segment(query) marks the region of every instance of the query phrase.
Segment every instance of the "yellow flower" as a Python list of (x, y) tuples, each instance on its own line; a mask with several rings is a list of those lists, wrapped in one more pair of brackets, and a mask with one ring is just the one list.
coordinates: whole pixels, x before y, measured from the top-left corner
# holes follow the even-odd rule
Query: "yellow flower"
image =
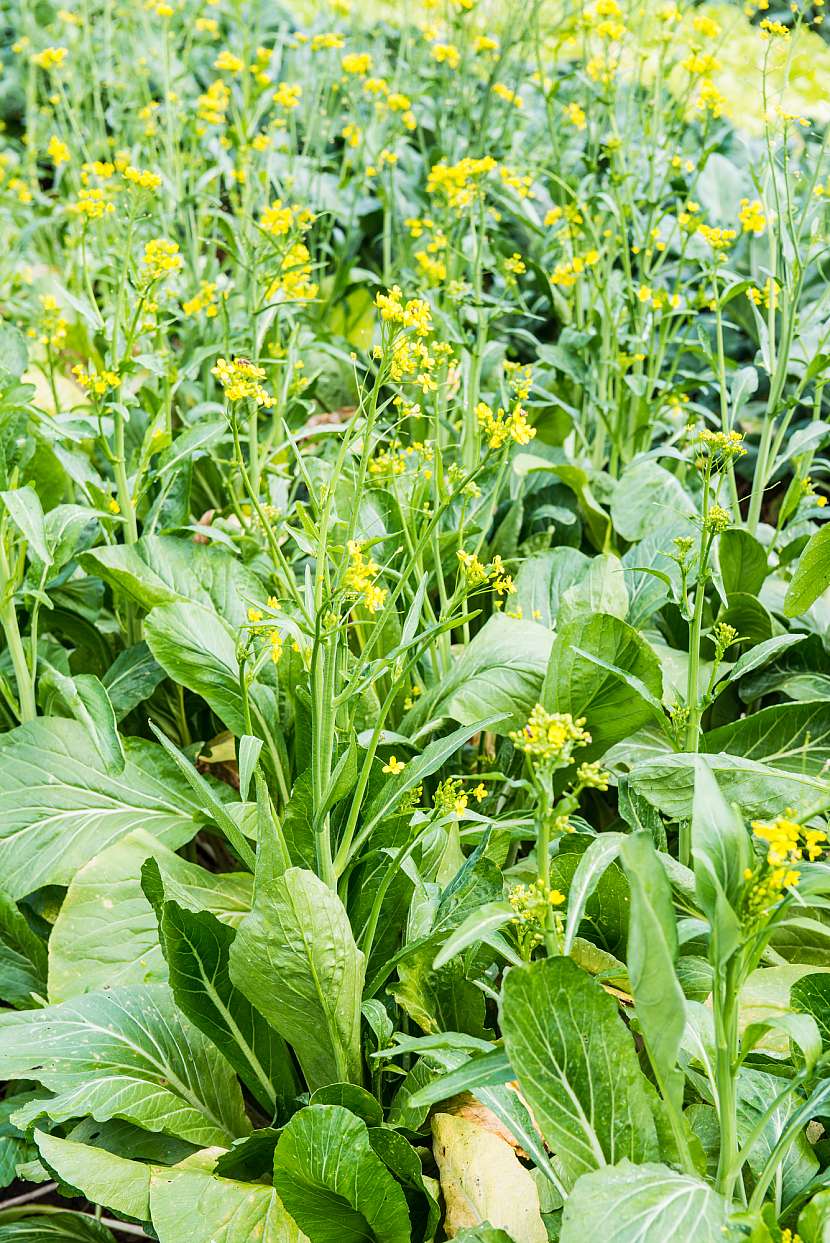
[(117, 517), (121, 512), (121, 508), (119, 502), (114, 498), (110, 498), (107, 503), (107, 508), (112, 515)]
[(148, 283), (163, 279), (164, 277), (181, 269), (183, 265), (183, 261), (178, 244), (162, 239), (154, 239), (146, 243), (144, 250), (142, 275), (144, 279)]
[(358, 75), (362, 76), (368, 73), (372, 65), (372, 58), (370, 54), (365, 52), (361, 53), (353, 52), (345, 54), (341, 59), (341, 66), (344, 72), (351, 75)]
[(568, 103), (564, 110), (566, 118), (577, 130), (584, 130), (587, 124), (586, 115), (581, 106), (575, 102)]
[(286, 110), (292, 110), (298, 108), (302, 95), (302, 87), (298, 84), (280, 83), (272, 98), (275, 103), (280, 107)]
[(63, 66), (68, 50), (64, 47), (48, 47), (38, 53), (34, 54), (31, 59), (33, 64), (42, 69), (47, 70), (57, 69)]
[(395, 755), (391, 755), (388, 761), (382, 768), (382, 772), (396, 775), (403, 771), (405, 767), (405, 762), (398, 760)]
[(53, 134), (50, 139), (47, 148), (47, 153), (55, 166), (58, 167), (62, 164), (67, 162), (71, 159), (69, 147), (55, 135)]
[(253, 400), (258, 407), (270, 408), (273, 404), (274, 399), (259, 382), (265, 375), (265, 370), (245, 358), (237, 358), (229, 360), (220, 357), (211, 372), (221, 385), (229, 402), (245, 400)]
[(755, 236), (759, 236), (763, 233), (766, 226), (766, 220), (762, 203), (757, 199), (750, 202), (747, 198), (743, 198), (740, 205), (739, 220), (743, 228), (743, 232), (752, 232)]
[(238, 74), (244, 70), (245, 66), (245, 62), (239, 57), (228, 50), (224, 49), (219, 54), (214, 62), (214, 68), (223, 71)]
[(448, 43), (435, 43), (432, 47), (431, 52), (434, 60), (440, 64), (445, 64), (452, 70), (458, 68), (461, 59), (459, 50), (454, 44)]

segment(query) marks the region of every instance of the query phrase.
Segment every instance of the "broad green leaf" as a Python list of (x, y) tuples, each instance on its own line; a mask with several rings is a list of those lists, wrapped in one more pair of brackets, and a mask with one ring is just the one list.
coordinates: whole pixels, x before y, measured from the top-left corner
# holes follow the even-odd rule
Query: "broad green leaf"
[(141, 865), (149, 858), (156, 859), (163, 873), (167, 895), (191, 910), (208, 910), (230, 925), (236, 925), (250, 907), (254, 879), (246, 872), (220, 874), (208, 871), (181, 858), (139, 828), (82, 867), (71, 882), (51, 934), (49, 944), (49, 1000), (56, 1003), (84, 993), (120, 985), (164, 982), (168, 971), (159, 945), (157, 919), (141, 888)]
[(631, 891), (631, 904), (627, 964), (639, 1024), (652, 1065), (663, 1093), (678, 1090), (677, 1106), (682, 1106), (682, 1083), (676, 1084), (675, 1069), (685, 1027), (685, 999), (675, 971), (678, 945), (676, 924), (670, 884), (650, 837), (644, 833), (637, 833), (624, 840), (621, 856)]
[(115, 1243), (115, 1237), (107, 1227), (90, 1215), (86, 1214), (60, 1210), (48, 1215), (33, 1214), (0, 1224), (0, 1243)]
[(634, 688), (626, 684), (620, 677), (585, 658), (580, 652), (585, 652), (640, 680), (651, 694), (659, 699), (662, 695), (662, 675), (657, 658), (643, 638), (619, 618), (604, 613), (580, 619), (561, 629), (555, 639), (542, 692), (542, 702), (548, 710), (571, 713), (576, 718), (585, 717), (593, 742), (585, 756), (598, 756), (651, 720), (654, 710)]
[(305, 1243), (305, 1238), (287, 1212), (273, 1188), (257, 1183), (247, 1183), (219, 1177), (199, 1170), (166, 1170), (157, 1168), (152, 1173), (150, 1185), (150, 1213), (153, 1226), (161, 1243), (182, 1243), (184, 1227), (188, 1243)]
[(505, 1230), (516, 1243), (547, 1243), (547, 1232), (541, 1215), (538, 1191), (529, 1171), (522, 1165), (510, 1145), (494, 1132), (463, 1117), (438, 1112), (432, 1119), (433, 1152), (438, 1168), (445, 1208), (444, 1229), (451, 1238), (461, 1229), (486, 1223)]
[(236, 932), (210, 912), (189, 910), (166, 896), (162, 871), (151, 858), (142, 871), (144, 890), (155, 908), (161, 945), (169, 972), (169, 983), (178, 1007), (223, 1053), (264, 1109), (275, 1114), (278, 1094), (291, 1098), (298, 1090), (289, 1052), (282, 1040), (250, 1002), (232, 983), (229, 974), (229, 954)]
[(637, 542), (655, 530), (663, 530), (677, 519), (678, 514), (690, 516), (694, 513), (694, 506), (678, 479), (663, 467), (651, 460), (642, 460), (626, 467), (618, 482), (612, 498), (610, 509), (612, 521), (617, 532), (628, 542)]
[(525, 619), (537, 621), (549, 629), (553, 629), (557, 620), (564, 592), (583, 577), (591, 564), (590, 559), (583, 553), (573, 548), (563, 546), (539, 553), (522, 562), (516, 575), (515, 583), (516, 593), (515, 600)]
[(655, 1159), (658, 1154), (657, 1134), (649, 1103), (646, 1083), (639, 1066), (632, 1038), (618, 1014), (615, 1002), (604, 990), (568, 958), (552, 958), (509, 973), (504, 982), (501, 1020), (506, 1052), (534, 1118), (572, 1184), (583, 1172), (628, 1158), (641, 1162)]
[(791, 618), (799, 616), (806, 612), (824, 592), (830, 584), (830, 524), (825, 524), (811, 537), (802, 553), (785, 597), (784, 606), (785, 615)]
[(99, 752), (83, 726), (75, 720), (52, 718), (39, 720), (0, 735), (0, 875), (9, 894), (17, 899), (46, 884), (69, 884), (77, 868), (138, 826), (175, 850), (191, 838), (206, 819), (189, 788), (158, 745), (139, 738), (124, 740), (126, 764), (123, 773), (116, 778), (107, 773)]
[(1, 492), (0, 495), (12, 520), (28, 544), (32, 553), (47, 567), (51, 564), (52, 558), (46, 542), (44, 527), (44, 516), (40, 499), (32, 486)]
[(53, 1135), (36, 1129), (34, 1135), (38, 1149), (48, 1169), (63, 1183), (74, 1189), (89, 1200), (135, 1221), (149, 1221), (149, 1197), (151, 1166), (135, 1160), (130, 1160), (106, 1150)]
[(740, 817), (726, 800), (705, 758), (701, 757), (697, 760), (691, 825), (692, 848), (697, 894), (703, 910), (711, 920), (715, 920), (723, 895), (729, 903), (736, 901), (744, 885), (744, 872), (751, 864), (752, 850), (748, 832)]
[(718, 542), (718, 554), (720, 570), (724, 588), (729, 598), (736, 593), (747, 593), (754, 596), (759, 592), (768, 572), (768, 558), (764, 547), (748, 532), (739, 528), (734, 528), (721, 533)]
[(703, 1182), (658, 1164), (635, 1165), (625, 1159), (620, 1164), (584, 1175), (578, 1182), (565, 1205), (560, 1243), (585, 1243), (585, 1239), (596, 1239), (606, 1243), (666, 1243), (670, 1240), (688, 1240), (697, 1243), (723, 1243), (728, 1211), (726, 1201)]
[(623, 834), (609, 832), (600, 835), (590, 843), (580, 858), (568, 889), (568, 907), (564, 938), (564, 953), (570, 953), (588, 901), (606, 870), (618, 856), (625, 839)]
[(438, 969), (471, 945), (486, 940), (489, 935), (515, 919), (515, 910), (507, 902), (498, 901), (482, 905), (477, 911), (472, 912), (446, 940), (435, 957), (432, 965), (434, 969)]
[(43, 1115), (59, 1122), (92, 1114), (98, 1121), (120, 1117), (147, 1130), (172, 1134), (200, 1146), (229, 1145), (232, 1139), (250, 1131), (238, 1085), (229, 1065), (203, 1035), (178, 1012), (168, 989), (160, 984), (98, 992), (39, 1010), (0, 1015), (0, 1078), (34, 1080), (56, 1094), (23, 1107), (15, 1117), (34, 1121)]
[[(170, 677), (191, 691), (202, 696), (228, 729), (240, 737), (247, 733), (243, 694), (240, 688), (236, 633), (212, 608), (189, 602), (176, 602), (152, 608), (145, 622), (145, 637), (152, 655)], [(249, 690), (250, 709), (256, 721), (266, 724), (276, 719), (276, 703), (273, 690), (255, 681)]]
[(36, 998), (46, 996), (47, 947), (44, 941), (33, 931), (28, 922), (8, 894), (0, 889), (0, 1000), (18, 1008), (29, 1008), (38, 1004)]
[(70, 678), (50, 665), (41, 677), (41, 684), (54, 689), (75, 717), (87, 730), (99, 753), (108, 774), (117, 775), (123, 773), (125, 765), (124, 748), (117, 729), (115, 714), (106, 689), (96, 676), (82, 673)]
[(802, 774), (820, 774), (830, 761), (830, 705), (825, 701), (778, 704), (705, 733), (701, 740), (701, 749), (707, 752), (733, 754), (761, 763)]
[(311, 1243), (405, 1243), (411, 1243), (410, 1219), (403, 1191), (371, 1146), (366, 1124), (343, 1107), (316, 1105), (299, 1110), (284, 1127), (277, 1144), (274, 1161), (274, 1187), (292, 1217)]
[[(786, 807), (800, 808), (811, 806), (830, 794), (830, 782), (817, 775), (795, 773), (737, 756), (709, 753), (706, 757), (707, 764), (716, 777), (724, 797), (731, 803), (737, 804), (747, 818), (776, 816)], [(658, 758), (644, 760), (634, 764), (630, 774), (631, 787), (671, 820), (691, 818), (696, 767), (700, 757), (690, 754), (667, 754)]]
[(523, 724), (538, 699), (552, 643), (550, 632), (536, 622), (518, 620), (499, 613), (492, 617), (468, 645), (447, 676), (441, 680), (436, 698), (430, 697), (421, 710), (421, 720), (428, 707), (431, 717), (448, 716), (465, 725), (471, 725), (483, 718), (490, 718), (498, 732), (504, 733)]
[(559, 627), (564, 627), (582, 618), (604, 613), (624, 620), (627, 614), (629, 601), (623, 566), (619, 558), (611, 554), (603, 554), (593, 558), (585, 574), (564, 592), (561, 600), (558, 621)]
[(166, 675), (164, 671), (150, 652), (147, 643), (143, 641), (121, 652), (102, 678), (116, 717), (119, 721), (150, 696)]
[(259, 580), (230, 551), (171, 536), (144, 536), (137, 543), (103, 546), (84, 554), (80, 561), (89, 574), (100, 576), (111, 586), (146, 609), (180, 600), (187, 600), (216, 611), (230, 627), (236, 627), (246, 622), (248, 606), (262, 601), (265, 593)]
[(337, 1082), (361, 1083), (360, 1012), (365, 966), (364, 955), (357, 949), (346, 912), (338, 896), (310, 871), (292, 867), (281, 876), (257, 888), (253, 909), (241, 922), (230, 951), (230, 979), (295, 1051), (310, 1090)]

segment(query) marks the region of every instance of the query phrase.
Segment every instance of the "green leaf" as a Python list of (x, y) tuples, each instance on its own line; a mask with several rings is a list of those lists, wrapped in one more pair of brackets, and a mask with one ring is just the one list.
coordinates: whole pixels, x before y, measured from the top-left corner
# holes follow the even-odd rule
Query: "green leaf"
[(57, 1211), (47, 1216), (33, 1214), (0, 1225), (0, 1243), (115, 1243), (115, 1238), (109, 1229), (90, 1215), (66, 1211)]
[(602, 554), (592, 559), (584, 575), (563, 593), (557, 622), (560, 628), (580, 618), (602, 613), (624, 619), (627, 614), (629, 601), (623, 565), (619, 558), (610, 554)]
[(591, 563), (585, 554), (573, 548), (562, 546), (532, 556), (522, 562), (515, 578), (516, 603), (522, 610), (523, 618), (536, 620), (549, 629), (553, 629), (559, 614), (563, 595), (566, 590), (583, 578)]
[(768, 571), (768, 563), (767, 552), (757, 539), (748, 532), (739, 528), (733, 528), (721, 533), (718, 542), (718, 556), (723, 585), (728, 598), (737, 593), (746, 593), (754, 596), (760, 591)]
[(142, 870), (144, 891), (156, 910), (161, 947), (168, 967), (170, 988), (181, 1011), (220, 1049), (264, 1109), (275, 1114), (278, 1093), (290, 1098), (297, 1094), (298, 1087), (287, 1048), (284, 1043), (250, 1002), (232, 983), (229, 973), (229, 955), (236, 931), (207, 911), (191, 911), (166, 897), (163, 874), (154, 859), (149, 859)]
[(52, 564), (52, 557), (46, 542), (44, 526), (44, 516), (40, 499), (32, 486), (0, 492), (0, 495), (13, 522), (25, 539), (31, 550), (46, 567)]
[(105, 1150), (47, 1133), (36, 1129), (33, 1136), (46, 1167), (62, 1182), (89, 1200), (135, 1221), (149, 1221), (149, 1198), (151, 1166), (135, 1160), (130, 1160)]
[(21, 377), (26, 368), (28, 359), (28, 347), (26, 339), (20, 329), (7, 322), (0, 322), (0, 368), (16, 379)]
[(81, 564), (90, 574), (99, 576), (116, 591), (147, 609), (182, 600), (188, 600), (215, 611), (233, 629), (245, 623), (249, 606), (262, 600), (266, 594), (258, 578), (240, 562), (236, 555), (224, 549), (170, 536), (144, 536), (137, 543), (103, 546), (82, 554)]
[(691, 833), (696, 890), (702, 909), (710, 919), (714, 920), (724, 897), (729, 903), (737, 901), (744, 884), (744, 872), (751, 865), (752, 849), (748, 833), (740, 817), (724, 797), (710, 767), (704, 758), (699, 757), (696, 767)]
[(499, 613), (492, 617), (468, 645), (447, 676), (442, 678), (436, 697), (428, 696), (424, 704), (418, 706), (418, 720), (424, 720), (428, 711), (434, 718), (445, 715), (467, 726), (488, 717), (497, 732), (504, 733), (523, 724), (538, 698), (552, 643), (551, 633), (535, 622), (518, 620)]
[(210, 911), (229, 924), (235, 925), (250, 908), (253, 878), (246, 872), (215, 874), (181, 858), (140, 828), (92, 859), (73, 878), (54, 924), (49, 943), (49, 1000), (56, 1003), (90, 991), (128, 984), (159, 983), (167, 980), (167, 968), (159, 943), (157, 919), (141, 888), (141, 868), (147, 858), (156, 859), (162, 871), (167, 894), (189, 909)]
[(725, 679), (725, 683), (733, 683), (748, 673), (761, 668), (778, 657), (780, 653), (802, 642), (807, 636), (803, 634), (786, 634), (774, 636), (754, 646), (743, 653)]
[(694, 513), (694, 506), (677, 478), (654, 461), (646, 459), (627, 466), (620, 478), (612, 498), (610, 509), (612, 521), (616, 530), (627, 542), (639, 541), (653, 531), (663, 529), (680, 514), (690, 516)]
[(366, 1243), (366, 1239), (382, 1243), (410, 1243), (411, 1233), (409, 1214), (404, 1193), (372, 1148), (365, 1123), (340, 1106), (315, 1105), (296, 1112), (283, 1129), (275, 1151), (274, 1186), (286, 1208), (311, 1243)]
[(80, 866), (135, 828), (142, 827), (166, 845), (177, 848), (190, 839), (207, 818), (188, 787), (159, 746), (142, 739), (125, 739), (125, 771), (116, 778), (107, 773), (101, 756), (84, 726), (73, 720), (54, 718), (39, 720), (0, 735), (0, 875), (9, 894), (17, 899), (46, 884), (68, 884)]
[(99, 1121), (120, 1117), (148, 1130), (174, 1135), (200, 1146), (228, 1145), (233, 1138), (250, 1131), (236, 1079), (221, 1055), (177, 1010), (165, 985), (95, 992), (45, 1009), (0, 1015), (0, 1076), (4, 1079), (32, 1079), (54, 1092), (54, 1097), (37, 1100), (19, 1110), (14, 1119), (33, 1121), (44, 1115), (58, 1121), (90, 1115)]
[[(203, 698), (230, 731), (240, 737), (248, 732), (242, 690), (240, 686), (236, 632), (211, 608), (193, 603), (175, 603), (154, 607), (145, 620), (145, 637), (153, 657), (172, 679)], [(255, 719), (268, 722), (278, 717), (273, 690), (255, 681), (249, 690), (250, 709)]]
[[(830, 795), (830, 783), (818, 776), (791, 772), (741, 757), (723, 754), (707, 754), (706, 761), (729, 803), (737, 804), (747, 818), (763, 818), (780, 814), (783, 807), (799, 808), (812, 805)], [(635, 764), (629, 778), (632, 788), (670, 819), (678, 820), (691, 818), (696, 769), (698, 756), (690, 754), (667, 754), (656, 759), (648, 759)]]
[(585, 1171), (628, 1157), (639, 1163), (657, 1158), (657, 1137), (646, 1088), (631, 1036), (619, 1016), (613, 999), (568, 958), (552, 958), (509, 973), (504, 984), (501, 1018), (506, 1052), (517, 1076), (522, 1093), (549, 1147), (553, 1150), (572, 1184)]
[(676, 1083), (675, 1069), (685, 1026), (685, 999), (675, 971), (678, 946), (677, 931), (670, 883), (649, 835), (638, 832), (624, 841), (621, 856), (631, 891), (631, 902), (627, 964), (638, 1020), (655, 1074), (664, 1094), (670, 1090), (678, 1092), (677, 1106), (682, 1107), (682, 1082)]
[(600, 835), (589, 844), (579, 860), (568, 888), (568, 908), (564, 938), (564, 954), (570, 952), (584, 914), (587, 902), (595, 890), (603, 874), (618, 856), (625, 839), (623, 834), (607, 832)]
[(696, 1243), (723, 1243), (728, 1210), (725, 1200), (700, 1180), (686, 1176), (659, 1164), (634, 1165), (625, 1159), (620, 1164), (584, 1175), (578, 1182), (565, 1206), (560, 1243), (585, 1243), (585, 1239), (596, 1239), (606, 1243), (666, 1243), (670, 1240), (687, 1239)]
[(305, 1243), (304, 1237), (285, 1209), (273, 1188), (256, 1183), (247, 1183), (219, 1177), (199, 1170), (173, 1170), (155, 1169), (152, 1174), (150, 1188), (150, 1210), (153, 1226), (161, 1243), (182, 1243), (184, 1222), (188, 1243)]
[(164, 671), (150, 652), (147, 643), (143, 641), (121, 652), (102, 678), (116, 717), (119, 721), (150, 696), (166, 675)]
[(809, 540), (802, 553), (787, 591), (784, 602), (784, 614), (790, 618), (800, 616), (808, 610), (830, 585), (830, 524), (824, 524)]
[(774, 704), (758, 712), (705, 733), (701, 740), (701, 749), (707, 752), (735, 754), (760, 763), (802, 774), (820, 774), (830, 761), (830, 705), (824, 701)]
[(43, 997), (46, 992), (47, 946), (34, 931), (9, 895), (0, 889), (0, 1000), (19, 1008), (28, 1008), (37, 1004), (35, 997)]
[(542, 702), (548, 710), (571, 713), (576, 718), (585, 717), (593, 740), (590, 750), (590, 756), (598, 756), (651, 720), (654, 710), (633, 687), (625, 684), (618, 672), (612, 672), (586, 658), (584, 652), (639, 680), (659, 700), (662, 695), (662, 675), (657, 657), (637, 632), (617, 617), (600, 614), (580, 619), (564, 627), (556, 636), (542, 692)]
[(357, 949), (345, 909), (336, 894), (310, 871), (291, 867), (282, 875), (257, 888), (253, 909), (242, 921), (230, 951), (230, 979), (294, 1050), (311, 1090), (336, 1082), (361, 1083), (360, 1013), (365, 967), (364, 955)]
[(73, 716), (86, 728), (100, 755), (108, 775), (118, 775), (123, 773), (125, 765), (124, 749), (117, 729), (115, 714), (106, 689), (97, 677), (89, 674), (79, 674), (74, 677), (68, 677), (50, 665), (41, 676), (41, 685), (53, 688), (71, 711)]

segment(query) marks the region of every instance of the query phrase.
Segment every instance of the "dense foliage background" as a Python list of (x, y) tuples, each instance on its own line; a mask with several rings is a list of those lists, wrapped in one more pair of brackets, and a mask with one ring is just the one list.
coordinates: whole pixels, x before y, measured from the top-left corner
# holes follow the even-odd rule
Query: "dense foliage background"
[(817, 1243), (830, 1237), (830, 865), (826, 860), (830, 803), (830, 528), (821, 522), (826, 499), (830, 64), (821, 3), (775, 7), (620, 0), (277, 6), (257, 0), (46, 0), (5, 7), (0, 86), (0, 727), (0, 1243), (106, 1243), (131, 1235), (175, 1243), (426, 1243), (459, 1236), (469, 1243), (667, 1243)]

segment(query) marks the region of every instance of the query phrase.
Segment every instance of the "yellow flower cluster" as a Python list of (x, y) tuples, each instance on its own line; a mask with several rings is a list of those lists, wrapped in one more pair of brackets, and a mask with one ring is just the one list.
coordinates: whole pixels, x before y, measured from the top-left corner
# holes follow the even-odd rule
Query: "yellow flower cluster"
[(696, 233), (707, 243), (714, 252), (718, 253), (729, 250), (737, 235), (735, 230), (711, 226), (704, 224), (698, 224)]
[(716, 431), (704, 427), (696, 432), (693, 443), (698, 455), (698, 466), (702, 465), (707, 459), (715, 460), (718, 464), (734, 460), (745, 455), (747, 451), (743, 444), (743, 434), (733, 430), (728, 432)]
[(491, 172), (498, 167), (496, 160), (490, 156), (480, 158), (466, 157), (455, 164), (450, 165), (443, 161), (433, 165), (427, 179), (427, 193), (431, 195), (443, 194), (450, 207), (463, 209), (471, 205), (481, 193), (481, 182)]
[(63, 47), (47, 47), (40, 52), (33, 55), (31, 59), (33, 64), (42, 69), (47, 71), (60, 68), (62, 67), (67, 55), (67, 48)]
[(757, 236), (762, 235), (767, 225), (762, 203), (757, 199), (750, 202), (747, 198), (743, 198), (740, 205), (739, 218), (744, 233), (750, 232)]
[(812, 862), (821, 856), (827, 836), (823, 831), (807, 828), (794, 819), (794, 812), (788, 808), (783, 815), (770, 822), (754, 821), (752, 827), (755, 836), (768, 845), (763, 865), (745, 869), (744, 878), (749, 884), (744, 901), (746, 915), (751, 918), (764, 915), (780, 900), (786, 890), (797, 887), (800, 877), (797, 865), (806, 858)]
[(559, 287), (572, 288), (586, 269), (598, 263), (600, 259), (600, 252), (593, 248), (581, 255), (574, 255), (572, 258), (560, 261), (556, 266), (550, 277), (551, 284)]
[(537, 703), (523, 729), (511, 732), (509, 736), (515, 747), (536, 761), (545, 764), (555, 763), (558, 767), (572, 763), (572, 750), (591, 744), (591, 735), (584, 728), (585, 718), (574, 719), (570, 713), (550, 713), (541, 704)]
[(516, 592), (512, 576), (506, 573), (504, 564), (500, 555), (496, 555), (490, 563), (485, 565), (480, 561), (477, 555), (461, 549), (456, 554), (464, 574), (464, 578), (468, 588), (475, 588), (491, 580), (493, 589), (498, 596), (508, 595)]
[(208, 124), (218, 126), (224, 123), (226, 113), (230, 103), (230, 91), (223, 79), (216, 79), (208, 88), (206, 92), (199, 96), (197, 102), (197, 115), (200, 120)]
[(291, 245), (281, 259), (279, 271), (266, 292), (266, 300), (273, 301), (281, 292), (289, 301), (314, 299), (317, 295), (319, 287), (311, 278), (313, 269), (309, 250), (305, 243), (298, 241)]
[(508, 414), (501, 406), (495, 411), (486, 403), (482, 401), (476, 405), (476, 415), (478, 423), (487, 438), (489, 448), (500, 449), (509, 439), (520, 445), (527, 445), (536, 434), (536, 429), (528, 423), (526, 413), (520, 403), (516, 403)]
[(120, 378), (116, 372), (106, 369), (99, 371), (93, 369), (87, 370), (82, 365), (78, 364), (72, 367), (72, 373), (80, 387), (101, 397), (107, 392), (117, 388), (120, 384)]
[(217, 283), (202, 280), (200, 284), (199, 291), (191, 298), (183, 302), (182, 307), (183, 313), (187, 316), (194, 316), (203, 312), (207, 318), (215, 318), (218, 312), (217, 301)]
[(352, 539), (348, 545), (349, 563), (344, 576), (344, 584), (347, 590), (355, 599), (360, 601), (370, 613), (374, 614), (383, 607), (387, 594), (386, 589), (378, 587), (375, 580), (380, 571), (379, 565), (370, 558), (365, 557), (361, 543)]
[(71, 157), (69, 147), (54, 134), (51, 137), (47, 146), (47, 154), (56, 168), (69, 161)]
[(145, 244), (142, 266), (142, 275), (145, 283), (152, 283), (180, 270), (183, 265), (183, 261), (178, 244), (164, 239), (157, 238), (151, 240)]
[(265, 378), (265, 370), (247, 359), (239, 357), (229, 360), (220, 357), (212, 370), (212, 374), (220, 382), (228, 401), (233, 402), (245, 400), (252, 400), (260, 407), (270, 408), (275, 400), (259, 382)]
[(67, 211), (88, 220), (96, 220), (115, 211), (114, 204), (108, 200), (104, 190), (99, 187), (82, 187), (79, 191), (77, 199), (73, 203), (67, 204)]

